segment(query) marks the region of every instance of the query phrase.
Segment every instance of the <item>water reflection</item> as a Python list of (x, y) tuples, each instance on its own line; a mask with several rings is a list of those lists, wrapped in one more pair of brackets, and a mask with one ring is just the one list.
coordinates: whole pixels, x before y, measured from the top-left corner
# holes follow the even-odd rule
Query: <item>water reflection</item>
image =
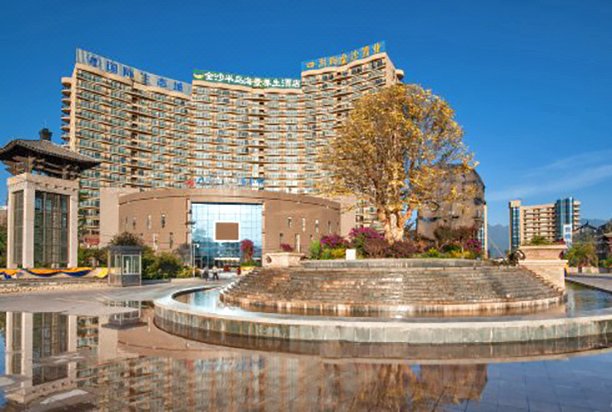
[[(236, 350), (193, 342), (169, 335), (156, 328), (151, 321), (151, 310), (147, 307), (137, 307), (142, 319), (137, 323), (115, 322), (112, 315), (97, 317), (44, 313), (6, 312), (2, 324), (4, 376), (0, 378), (1, 401), (4, 410), (20, 409), (26, 406), (35, 410), (178, 410), (298, 410), (359, 411), (363, 410), (392, 411), (463, 409), (470, 403), (492, 402), (486, 394), (488, 388), (496, 388), (502, 379), (523, 380), (511, 367), (516, 364), (496, 365), (493, 380), (489, 371), (491, 366), (475, 360), (458, 364), (427, 364), (402, 360), (342, 359), (319, 356), (302, 356), (271, 352)], [(612, 380), (606, 370), (590, 368), (587, 379), (595, 379), (612, 393)], [(612, 365), (612, 358), (608, 353), (598, 357), (600, 363)], [(520, 373), (528, 376), (536, 369), (532, 368)], [(526, 402), (524, 393), (515, 393)]]
[[(353, 316), (349, 313), (343, 314), (354, 319), (362, 317), (380, 317), (379, 321), (400, 321), (404, 319), (427, 318), (465, 318), (477, 316), (508, 317), (535, 317), (564, 315), (573, 316), (582, 312), (604, 309), (612, 307), (612, 294), (603, 291), (567, 282), (567, 301), (563, 304), (540, 309), (528, 308), (485, 312), (474, 315), (474, 312), (426, 313), (404, 313), (398, 312), (392, 317), (388, 314), (374, 312), (368, 313), (360, 313)], [(338, 318), (338, 314), (315, 311), (310, 312), (301, 310), (289, 311), (278, 310), (266, 307), (239, 307), (220, 300), (221, 289), (206, 289), (193, 292), (188, 292), (174, 296), (177, 301), (204, 308), (206, 311), (222, 315), (231, 315), (245, 317), (257, 317), (263, 312), (266, 316), (283, 318), (289, 316), (293, 317), (324, 318)]]

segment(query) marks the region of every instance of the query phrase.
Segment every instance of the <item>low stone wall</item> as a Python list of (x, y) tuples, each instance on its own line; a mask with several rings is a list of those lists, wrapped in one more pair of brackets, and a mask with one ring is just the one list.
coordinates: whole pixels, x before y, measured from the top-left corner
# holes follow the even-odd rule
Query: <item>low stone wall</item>
[(270, 268), (285, 268), (292, 267), (300, 265), (300, 260), (305, 256), (301, 253), (285, 252), (278, 252), (274, 253), (266, 253), (263, 258), (263, 267)]
[(305, 260), (300, 263), (304, 268), (321, 269), (369, 268), (416, 268), (420, 267), (425, 268), (479, 267), (488, 266), (493, 266), (490, 262), (481, 260), (459, 259), (420, 258), (399, 259), (369, 259), (347, 260), (342, 259), (330, 260)]
[(155, 322), (158, 327), (170, 333), (190, 338), (215, 334), (241, 337), (247, 339), (275, 339), (295, 341), (368, 343), (372, 344), (395, 343), (422, 345), (473, 344), (490, 344), (514, 342), (527, 342), (571, 339), (588, 336), (605, 336), (612, 328), (612, 309), (608, 309), (573, 317), (558, 317), (523, 319), (496, 319), (492, 320), (472, 319), (461, 321), (421, 321), (399, 322), (393, 321), (383, 322), (374, 320), (328, 319), (323, 318), (309, 319), (302, 317), (270, 315), (260, 313), (255, 316), (223, 315), (207, 311), (203, 308), (181, 303), (169, 296), (155, 301)]
[(0, 281), (0, 295), (13, 294), (40, 292), (67, 290), (94, 289), (99, 288), (107, 288), (108, 286), (106, 279), (92, 280), (94, 279), (65, 279), (41, 280), (33, 280), (29, 279)]

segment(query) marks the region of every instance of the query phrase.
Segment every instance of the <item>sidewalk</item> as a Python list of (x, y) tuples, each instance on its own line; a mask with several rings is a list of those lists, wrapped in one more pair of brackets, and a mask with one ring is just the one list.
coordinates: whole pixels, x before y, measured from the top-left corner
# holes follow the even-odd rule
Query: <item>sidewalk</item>
[(576, 275), (568, 276), (565, 280), (578, 284), (591, 287), (612, 293), (612, 274), (599, 274), (595, 275), (589, 274), (585, 274), (583, 275)]

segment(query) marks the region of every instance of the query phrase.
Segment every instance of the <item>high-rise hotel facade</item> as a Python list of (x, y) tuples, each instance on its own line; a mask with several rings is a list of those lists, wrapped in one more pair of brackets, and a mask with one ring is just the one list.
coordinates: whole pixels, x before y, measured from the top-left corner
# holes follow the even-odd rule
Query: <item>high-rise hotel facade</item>
[[(63, 138), (71, 149), (101, 161), (99, 166), (84, 173), (81, 179), (81, 206), (86, 242), (95, 243), (104, 229), (100, 227), (100, 189), (104, 187), (149, 188), (243, 188), (315, 195), (324, 172), (317, 162), (317, 152), (336, 133), (355, 101), (365, 94), (402, 81), (403, 72), (395, 67), (386, 52), (383, 41), (340, 54), (302, 62), (301, 78), (266, 78), (198, 70), (194, 71), (191, 84), (148, 73), (83, 50), (77, 50), (77, 59), (72, 75), (62, 79)], [(358, 223), (368, 219), (368, 210), (364, 208), (356, 213)]]
[(509, 203), (509, 244), (512, 251), (516, 250), (522, 245), (528, 244), (535, 237), (541, 237), (550, 242), (554, 242), (562, 240), (569, 244), (572, 240), (572, 232), (580, 226), (580, 201), (572, 197), (559, 199), (553, 203), (534, 205), (523, 205), (521, 200), (511, 200)]

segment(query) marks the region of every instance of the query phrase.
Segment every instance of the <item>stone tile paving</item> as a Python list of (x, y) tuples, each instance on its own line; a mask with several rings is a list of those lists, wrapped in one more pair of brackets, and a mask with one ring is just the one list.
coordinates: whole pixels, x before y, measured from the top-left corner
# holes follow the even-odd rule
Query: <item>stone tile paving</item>
[(139, 287), (90, 289), (74, 290), (64, 290), (40, 291), (33, 293), (28, 293), (0, 296), (0, 311), (59, 312), (70, 314), (77, 314), (102, 315), (123, 310), (119, 308), (109, 308), (105, 302), (126, 300), (151, 301), (188, 287), (201, 286), (217, 286), (226, 284), (229, 280), (225, 279), (213, 282), (209, 281), (187, 279), (179, 282), (163, 283), (143, 285)]
[(612, 292), (612, 275), (608, 274), (601, 274), (599, 275), (579, 275), (571, 276), (566, 279), (569, 281), (587, 286), (593, 287), (605, 291)]

